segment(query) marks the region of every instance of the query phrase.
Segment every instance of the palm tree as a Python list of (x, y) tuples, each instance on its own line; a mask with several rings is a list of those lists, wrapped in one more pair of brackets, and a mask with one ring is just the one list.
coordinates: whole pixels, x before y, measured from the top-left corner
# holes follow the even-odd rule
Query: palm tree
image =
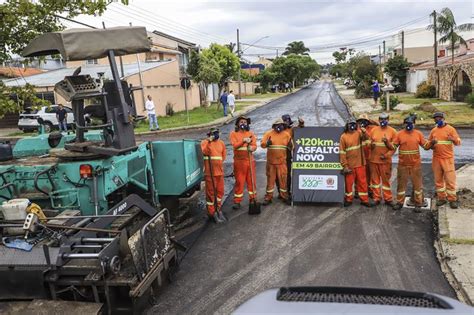
[[(440, 14), (437, 14), (436, 21), (436, 29), (434, 29), (434, 23), (428, 26), (428, 29), (432, 29), (440, 34), (441, 38), (439, 39), (439, 43), (443, 44), (447, 42), (450, 42), (452, 53), (452, 62), (454, 65), (454, 47), (458, 42), (463, 45), (466, 45), (466, 41), (458, 34), (458, 32), (465, 31), (469, 31), (474, 30), (474, 23), (466, 23), (461, 25), (457, 25), (452, 12), (448, 7), (442, 9)], [(430, 14), (433, 18), (434, 13)]]
[(298, 55), (310, 55), (307, 53), (311, 50), (309, 48), (305, 47), (304, 43), (301, 41), (295, 41), (288, 44), (283, 55), (295, 54)]

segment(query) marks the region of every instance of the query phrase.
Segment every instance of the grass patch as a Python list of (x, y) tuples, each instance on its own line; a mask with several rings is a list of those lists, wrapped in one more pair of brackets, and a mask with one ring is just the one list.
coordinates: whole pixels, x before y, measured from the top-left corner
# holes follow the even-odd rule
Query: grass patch
[(472, 239), (455, 239), (447, 237), (443, 237), (443, 240), (449, 244), (464, 245), (474, 245), (474, 240)]
[(398, 96), (399, 99), (401, 103), (408, 104), (420, 104), (425, 102), (429, 102), (433, 104), (439, 103), (445, 101), (435, 98), (417, 98), (413, 96)]
[(10, 133), (6, 136), (11, 137), (22, 136), (27, 137), (32, 136), (36, 136), (39, 134), (36, 132), (30, 132), (26, 133), (22, 131), (17, 131), (15, 132)]
[[(434, 104), (438, 110), (446, 113), (446, 121), (454, 126), (459, 125), (474, 125), (474, 109), (467, 105), (438, 105)], [(412, 110), (402, 111), (390, 111), (390, 122), (393, 124), (398, 125), (402, 124), (404, 119), (412, 112), (416, 113), (418, 117), (417, 121), (417, 125), (426, 126), (435, 126), (432, 117), (432, 113), (413, 109)], [(369, 114), (369, 117), (377, 121), (379, 113), (383, 110), (377, 110)]]
[[(208, 107), (198, 107), (193, 109), (189, 111), (189, 124), (187, 118), (186, 111), (177, 112), (172, 116), (158, 117), (158, 121), (159, 125), (162, 130), (173, 128), (203, 124), (208, 123), (223, 117), (223, 111), (222, 107), (217, 108), (217, 103), (213, 103)], [(135, 129), (136, 133), (149, 131), (149, 126), (148, 121), (141, 121)], [(258, 103), (256, 102), (244, 102), (236, 101), (236, 111), (241, 110), (248, 106), (253, 105)]]

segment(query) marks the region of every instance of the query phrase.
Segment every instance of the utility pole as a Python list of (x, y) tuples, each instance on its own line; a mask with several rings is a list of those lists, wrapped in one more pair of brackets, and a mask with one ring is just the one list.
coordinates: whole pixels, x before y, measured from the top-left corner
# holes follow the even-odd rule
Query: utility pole
[[(141, 69), (140, 58), (139, 60), (139, 55), (137, 52), (136, 56), (137, 64), (139, 75), (139, 80), (141, 89), (141, 93), (143, 105), (143, 109), (145, 110), (145, 103), (146, 103), (144, 90), (142, 73)], [(132, 26), (132, 24), (133, 23), (129, 22), (129, 25)]]
[(384, 39), (383, 44), (383, 63), (385, 63), (386, 48), (386, 43)]
[(435, 10), (433, 12), (433, 18), (434, 42), (434, 66), (437, 67), (438, 65), (438, 53), (437, 34), (437, 14)]
[(276, 56), (278, 59), (279, 55), (279, 51), (280, 50), (276, 49)]
[(405, 57), (404, 52), (404, 31), (402, 31), (401, 34), (401, 49), (402, 57)]
[(379, 47), (379, 54), (378, 52), (379, 61), (378, 59), (380, 65), (381, 63), (381, 47), (379, 44), (378, 49)]
[(239, 29), (237, 29), (237, 51), (239, 62), (238, 79), (238, 99), (241, 99), (241, 63), (240, 65), (241, 55), (240, 43), (239, 34)]

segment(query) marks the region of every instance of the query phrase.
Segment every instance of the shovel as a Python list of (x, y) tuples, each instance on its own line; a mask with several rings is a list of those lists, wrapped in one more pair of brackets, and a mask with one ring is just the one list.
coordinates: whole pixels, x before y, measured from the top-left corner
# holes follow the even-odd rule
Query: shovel
[[(261, 204), (256, 201), (256, 198), (253, 198), (251, 202), (250, 200), (248, 214), (251, 215), (257, 215), (261, 213)], [(251, 180), (252, 188), (253, 191), (256, 195), (256, 187), (254, 182), (253, 173), (253, 168), (251, 150), (251, 148), (252, 147), (248, 146), (249, 166)]]

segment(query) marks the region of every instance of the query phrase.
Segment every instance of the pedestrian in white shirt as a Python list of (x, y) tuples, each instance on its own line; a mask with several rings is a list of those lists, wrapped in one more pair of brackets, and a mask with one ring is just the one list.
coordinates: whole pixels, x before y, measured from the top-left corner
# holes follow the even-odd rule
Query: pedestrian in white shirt
[[(155, 106), (151, 96), (149, 94), (147, 97), (147, 100), (145, 104), (145, 108), (147, 112), (149, 121), (149, 125), (150, 131), (156, 130), (160, 130), (156, 116)], [(155, 126), (153, 125), (156, 125), (156, 129), (152, 128)]]
[(227, 101), (230, 111), (230, 113), (232, 117), (234, 116), (233, 114), (235, 110), (235, 97), (232, 90), (231, 90), (227, 96)]

